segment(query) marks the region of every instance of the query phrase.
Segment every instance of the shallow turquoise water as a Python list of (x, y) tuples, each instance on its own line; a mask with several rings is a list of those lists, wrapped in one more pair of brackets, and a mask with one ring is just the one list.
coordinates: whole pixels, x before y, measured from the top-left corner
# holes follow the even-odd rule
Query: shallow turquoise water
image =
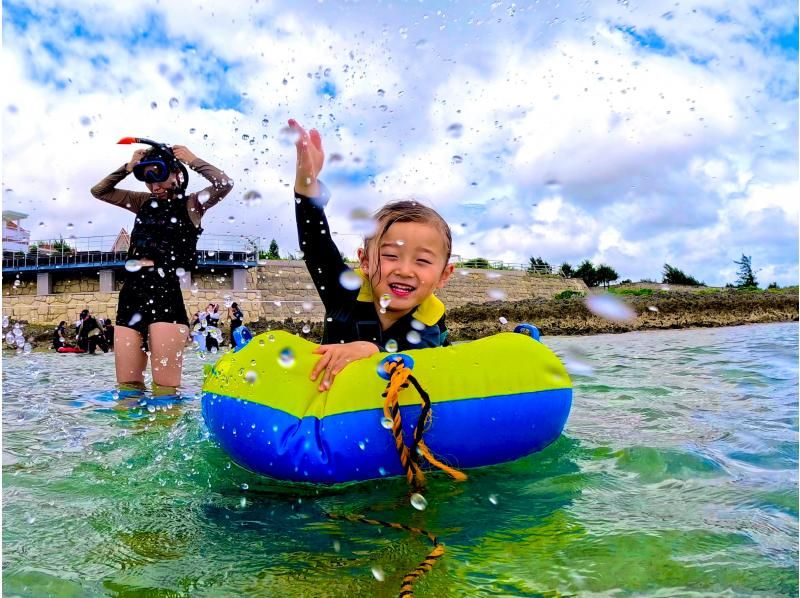
[(183, 401), (142, 408), (136, 399), (108, 401), (113, 377), (113, 355), (5, 355), (3, 361), (3, 583), (6, 596), (238, 596), (396, 596), (402, 576), (423, 558), (430, 548), (422, 538), (361, 524), (324, 519), (323, 512), (360, 513), (431, 529), (448, 545), (445, 557), (414, 586), (418, 596), (638, 595), (798, 595), (798, 324), (773, 324), (728, 328), (543, 339), (577, 370), (574, 406), (563, 437), (544, 452), (507, 465), (472, 471), (462, 485), (432, 474), (424, 512), (411, 508), (404, 480), (386, 480), (332, 491), (276, 484), (237, 468), (207, 437), (197, 398), (203, 361), (193, 356), (188, 361)]

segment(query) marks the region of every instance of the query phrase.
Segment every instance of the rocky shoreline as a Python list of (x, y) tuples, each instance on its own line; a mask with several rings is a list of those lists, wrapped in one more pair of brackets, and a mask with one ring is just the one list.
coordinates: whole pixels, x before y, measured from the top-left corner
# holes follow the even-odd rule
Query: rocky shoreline
[[(650, 330), (729, 326), (758, 323), (798, 321), (798, 288), (774, 290), (706, 289), (696, 291), (658, 291), (648, 295), (614, 295), (616, 299), (632, 308), (636, 315), (632, 320), (614, 321), (597, 316), (588, 309), (584, 297), (572, 297), (565, 299), (534, 299), (512, 302), (495, 302), (481, 305), (471, 304), (448, 311), (447, 322), (453, 337), (458, 340), (472, 340), (512, 328), (516, 324), (522, 322), (534, 324), (546, 335), (583, 335)], [(504, 325), (500, 318), (506, 319), (508, 323)]]
[[(497, 301), (479, 304), (470, 304), (449, 310), (447, 314), (447, 323), (453, 341), (473, 340), (500, 332), (513, 330), (515, 325), (522, 322), (535, 324), (544, 335), (585, 335), (650, 330), (729, 326), (758, 323), (798, 321), (798, 287), (775, 290), (705, 289), (690, 291), (656, 291), (649, 295), (613, 295), (616, 300), (629, 306), (635, 313), (635, 318), (623, 321), (614, 321), (597, 316), (587, 308), (585, 297), (578, 296), (562, 299), (529, 299), (518, 301)], [(302, 332), (309, 323), (288, 319), (284, 321), (264, 320), (247, 324), (255, 334), (269, 330), (282, 329), (301, 335), (313, 342), (320, 342), (322, 334), (322, 323), (311, 323), (309, 332)], [(32, 323), (24, 323), (24, 335), (35, 351), (50, 349), (53, 326)]]

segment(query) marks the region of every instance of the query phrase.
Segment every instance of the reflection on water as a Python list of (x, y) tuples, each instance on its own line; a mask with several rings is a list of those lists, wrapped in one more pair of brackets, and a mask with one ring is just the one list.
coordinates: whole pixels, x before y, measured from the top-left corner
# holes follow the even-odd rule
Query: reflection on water
[(204, 361), (187, 359), (184, 387), (178, 397), (114, 391), (113, 355), (8, 354), (3, 361), (3, 536), (5, 593), (9, 595), (115, 595), (139, 592), (187, 595), (347, 596), (396, 594), (403, 573), (414, 568), (430, 548), (424, 538), (351, 522), (325, 519), (324, 513), (361, 513), (432, 530), (447, 546), (446, 556), (414, 586), (419, 595), (512, 595), (609, 593), (617, 589), (638, 595), (689, 592), (797, 595), (797, 581), (797, 328), (795, 323), (720, 329), (638, 333), (544, 340), (568, 359), (579, 355), (575, 401), (565, 435), (544, 452), (510, 464), (472, 471), (465, 484), (432, 473), (425, 511), (412, 508), (404, 479), (393, 479), (333, 489), (283, 484), (260, 478), (236, 467), (208, 440), (197, 399)]

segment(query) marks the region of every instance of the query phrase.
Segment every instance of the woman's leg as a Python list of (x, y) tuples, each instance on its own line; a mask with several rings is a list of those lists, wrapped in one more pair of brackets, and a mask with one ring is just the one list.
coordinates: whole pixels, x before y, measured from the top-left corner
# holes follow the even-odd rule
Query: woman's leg
[(117, 379), (117, 383), (125, 383), (144, 384), (144, 371), (147, 365), (147, 356), (142, 347), (142, 336), (132, 328), (118, 325), (116, 331), (117, 350), (115, 352), (115, 362)]
[(188, 325), (158, 322), (150, 325), (149, 330), (149, 345), (151, 353), (152, 378), (155, 384), (162, 386), (176, 387), (180, 385), (182, 372), (183, 358), (188, 332)]

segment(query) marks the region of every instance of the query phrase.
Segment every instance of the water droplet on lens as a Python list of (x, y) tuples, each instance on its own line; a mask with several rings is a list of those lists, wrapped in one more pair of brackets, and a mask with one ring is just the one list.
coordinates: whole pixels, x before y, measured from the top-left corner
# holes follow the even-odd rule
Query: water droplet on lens
[(338, 553), (341, 549), (341, 545), (339, 541), (338, 540), (334, 540), (333, 543), (333, 547), (334, 551)]
[(140, 313), (137, 312), (133, 314), (128, 323), (128, 326), (131, 327), (141, 321), (142, 317)]
[(243, 197), (244, 204), (250, 207), (257, 205), (261, 201), (262, 197), (259, 191), (253, 190), (248, 190)]
[(380, 421), (381, 421), (381, 426), (386, 429), (391, 429), (393, 423), (391, 419), (387, 417), (383, 417)]
[(407, 341), (413, 345), (419, 344), (421, 341), (421, 335), (416, 330), (412, 330), (407, 333), (406, 337)]
[(286, 126), (281, 128), (278, 132), (278, 139), (280, 144), (284, 146), (291, 146), (296, 144), (300, 137), (298, 133), (290, 127)]
[(623, 322), (630, 321), (636, 318), (636, 313), (630, 306), (618, 299), (610, 295), (591, 295), (585, 299), (586, 307), (594, 314), (598, 316), (612, 321)]
[(462, 156), (458, 155), (453, 155), (451, 159), (452, 163), (455, 164), (460, 164), (464, 161), (463, 160)]
[(428, 505), (427, 501), (424, 496), (418, 493), (413, 493), (410, 497), (410, 502), (412, 506), (416, 509), (421, 511), (426, 509), (427, 505)]
[(411, 327), (415, 330), (419, 331), (423, 331), (426, 327), (424, 323), (419, 320), (415, 318), (413, 318), (411, 323)]
[(376, 566), (371, 569), (373, 575), (377, 581), (382, 582), (383, 582), (385, 578), (385, 574), (382, 568)]
[(295, 362), (295, 357), (293, 351), (288, 347), (281, 350), (279, 354), (278, 361), (281, 366), (285, 368), (289, 368), (293, 366)]
[(493, 505), (497, 505), (498, 504), (498, 500), (496, 495), (494, 494), (490, 494), (488, 498), (489, 502), (493, 504)]
[(450, 137), (454, 138), (458, 138), (462, 136), (463, 132), (463, 125), (460, 123), (453, 123), (447, 127), (446, 132)]
[(362, 450), (365, 450), (365, 444), (363, 441), (359, 441), (358, 443), (358, 447)]
[(397, 341), (393, 339), (389, 339), (385, 344), (385, 348), (387, 352), (393, 353), (398, 351), (398, 345)]
[(306, 324), (302, 327), (302, 330), (303, 334), (308, 334), (311, 330), (311, 329), (310, 325)]
[(246, 372), (245, 377), (245, 381), (250, 384), (254, 384), (256, 382), (257, 378), (257, 374), (254, 370), (250, 370)]
[(490, 299), (495, 300), (504, 300), (507, 296), (504, 290), (498, 289), (489, 289), (487, 293)]
[(174, 109), (175, 108), (179, 105), (179, 101), (177, 98), (173, 97), (169, 100), (169, 106)]
[(341, 273), (339, 280), (341, 286), (348, 290), (359, 290), (362, 284), (362, 279), (356, 272), (348, 268)]
[(505, 317), (501, 316), (500, 318), (499, 316), (499, 321), (502, 325), (506, 325), (508, 322), (508, 321)]

